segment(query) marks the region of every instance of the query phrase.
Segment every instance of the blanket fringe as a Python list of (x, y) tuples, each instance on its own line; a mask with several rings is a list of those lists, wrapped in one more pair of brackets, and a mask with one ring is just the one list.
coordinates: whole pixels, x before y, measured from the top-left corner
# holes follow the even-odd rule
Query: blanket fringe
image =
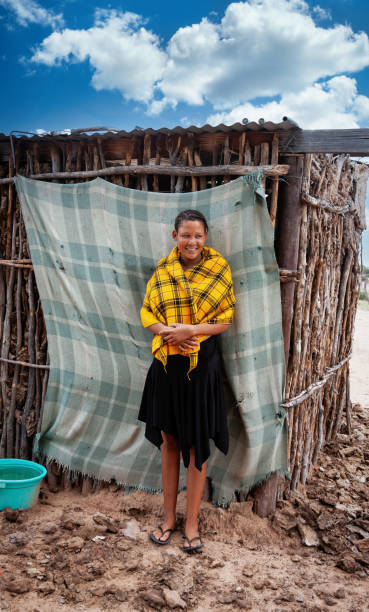
[[(114, 478), (98, 478), (92, 474), (78, 470), (73, 469), (62, 464), (59, 460), (52, 456), (46, 456), (39, 448), (38, 453), (39, 462), (43, 464), (48, 469), (52, 463), (56, 464), (72, 483), (76, 483), (79, 477), (88, 477), (93, 479), (92, 488), (96, 489), (101, 482), (111, 483), (113, 481), (124, 489), (126, 496), (136, 491), (143, 491), (152, 494), (159, 494), (163, 493), (163, 489), (148, 486), (140, 484), (133, 484)], [(233, 501), (236, 501), (236, 494), (240, 494), (247, 495), (254, 487), (258, 486), (267, 480), (271, 475), (275, 473), (290, 480), (292, 477), (289, 470), (285, 468), (278, 468), (280, 469), (270, 471), (262, 477), (255, 481), (247, 488), (240, 488), (235, 490), (232, 494), (230, 498), (223, 497), (219, 498), (215, 493), (211, 500), (214, 506), (227, 509)], [(186, 486), (183, 486), (178, 489), (178, 493), (186, 490)]]
[[(123, 488), (126, 495), (130, 494), (136, 491), (143, 491), (152, 494), (159, 494), (163, 493), (163, 489), (161, 488), (150, 487), (145, 485), (128, 483), (116, 478), (109, 478), (97, 477), (90, 473), (80, 470), (73, 469), (63, 464), (55, 457), (44, 454), (39, 448), (37, 457), (40, 463), (48, 469), (54, 462), (64, 475), (70, 480), (72, 484), (76, 483), (80, 477), (84, 478), (87, 477), (92, 479), (92, 488), (95, 489), (103, 482), (108, 483), (114, 482)], [(183, 486), (178, 489), (178, 493), (182, 492), (187, 487)]]

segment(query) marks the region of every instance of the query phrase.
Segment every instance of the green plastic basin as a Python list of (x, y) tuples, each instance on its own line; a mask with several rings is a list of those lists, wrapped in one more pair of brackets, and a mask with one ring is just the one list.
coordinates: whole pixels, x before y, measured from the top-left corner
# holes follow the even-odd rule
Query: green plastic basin
[(38, 498), (41, 481), (47, 473), (45, 467), (32, 461), (17, 459), (0, 459), (0, 511), (8, 507), (15, 509), (21, 508), (26, 509), (30, 507), (36, 502)]

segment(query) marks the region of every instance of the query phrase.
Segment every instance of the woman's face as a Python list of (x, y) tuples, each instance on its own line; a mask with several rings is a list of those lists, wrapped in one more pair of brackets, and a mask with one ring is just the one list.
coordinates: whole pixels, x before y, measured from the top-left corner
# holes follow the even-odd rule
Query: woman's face
[(191, 266), (195, 265), (201, 261), (202, 250), (209, 233), (205, 231), (203, 222), (198, 220), (189, 220), (181, 223), (178, 228), (178, 231), (173, 230), (172, 234), (173, 238), (177, 243), (178, 248), (180, 252), (182, 262), (186, 266)]

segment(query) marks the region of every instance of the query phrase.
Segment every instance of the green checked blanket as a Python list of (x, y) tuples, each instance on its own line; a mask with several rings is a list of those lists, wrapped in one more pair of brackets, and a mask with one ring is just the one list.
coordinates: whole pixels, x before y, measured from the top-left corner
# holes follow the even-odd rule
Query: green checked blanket
[[(18, 177), (15, 183), (21, 203), (37, 283), (46, 322), (51, 367), (41, 430), (34, 447), (43, 461), (55, 460), (73, 475), (79, 472), (99, 480), (113, 479), (131, 489), (141, 489), (153, 492), (161, 491), (160, 452), (144, 438), (144, 424), (136, 420), (147, 370), (152, 359), (151, 348), (152, 334), (141, 326), (139, 314), (147, 282), (158, 260), (171, 251), (172, 245), (171, 231), (176, 213), (187, 208), (196, 208), (207, 217), (210, 229), (208, 244), (223, 254), (230, 264), (237, 304), (234, 323), (229, 331), (220, 337), (226, 377), (225, 383), (230, 433), (230, 450), (226, 457), (213, 446), (208, 466), (214, 504), (227, 506), (237, 490), (246, 492), (274, 471), (289, 477), (287, 456), (287, 412), (280, 406), (284, 395), (285, 373), (279, 271), (274, 252), (274, 234), (261, 181), (261, 170), (217, 187), (197, 192), (169, 194), (147, 192), (121, 187), (100, 178), (88, 182), (64, 185)], [(181, 466), (180, 489), (185, 486), (185, 469)]]

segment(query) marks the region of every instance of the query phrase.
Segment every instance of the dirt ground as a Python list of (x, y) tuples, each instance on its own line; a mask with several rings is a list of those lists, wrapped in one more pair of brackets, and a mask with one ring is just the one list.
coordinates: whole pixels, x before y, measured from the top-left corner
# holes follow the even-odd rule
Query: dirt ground
[(358, 311), (355, 327), (354, 352), (351, 362), (351, 379), (353, 404), (353, 434), (349, 436), (342, 431), (335, 442), (326, 446), (306, 485), (279, 504), (274, 517), (262, 519), (251, 512), (252, 501), (231, 504), (228, 510), (216, 508), (209, 503), (202, 503), (200, 528), (205, 544), (203, 551), (187, 555), (181, 551), (185, 493), (179, 494), (179, 528), (168, 545), (159, 547), (149, 541), (148, 534), (161, 518), (161, 496), (138, 493), (126, 496), (120, 488), (111, 486), (84, 496), (74, 489), (52, 493), (43, 485), (38, 505), (26, 511), (0, 512), (0, 610), (15, 612), (98, 611), (102, 610), (139, 611), (182, 609), (205, 611), (246, 609), (265, 612), (342, 610), (349, 612), (369, 610), (369, 385), (368, 375), (369, 351), (369, 311)]

